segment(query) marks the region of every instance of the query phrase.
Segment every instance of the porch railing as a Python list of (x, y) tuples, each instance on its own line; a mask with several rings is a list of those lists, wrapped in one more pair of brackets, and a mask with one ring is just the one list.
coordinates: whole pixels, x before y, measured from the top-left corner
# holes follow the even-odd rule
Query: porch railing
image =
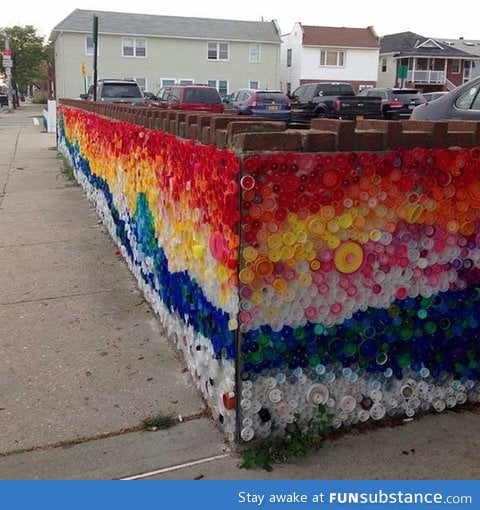
[(414, 83), (433, 84), (445, 84), (446, 77), (446, 73), (443, 71), (417, 70), (413, 71), (408, 71), (407, 80)]

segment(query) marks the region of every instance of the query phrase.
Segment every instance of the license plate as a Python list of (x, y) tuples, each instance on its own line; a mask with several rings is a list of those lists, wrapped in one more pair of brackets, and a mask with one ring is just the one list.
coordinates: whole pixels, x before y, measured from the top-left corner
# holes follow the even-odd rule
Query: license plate
[(278, 106), (276, 105), (269, 105), (268, 107), (269, 111), (276, 111), (278, 110)]

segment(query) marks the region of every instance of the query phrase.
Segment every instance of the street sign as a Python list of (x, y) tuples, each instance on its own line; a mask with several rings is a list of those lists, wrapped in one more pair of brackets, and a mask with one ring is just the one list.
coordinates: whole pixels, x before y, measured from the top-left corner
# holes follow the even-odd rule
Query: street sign
[(5, 58), (4, 56), (2, 63), (3, 67), (5, 68), (9, 68), (13, 67), (13, 62), (11, 58)]
[(4, 60), (5, 59), (10, 59), (11, 57), (11, 49), (9, 48), (4, 48), (2, 52)]

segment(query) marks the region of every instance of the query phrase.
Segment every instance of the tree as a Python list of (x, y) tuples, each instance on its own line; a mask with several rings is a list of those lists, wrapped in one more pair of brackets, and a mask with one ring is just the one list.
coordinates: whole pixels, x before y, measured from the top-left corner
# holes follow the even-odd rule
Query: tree
[(3, 50), (5, 43), (4, 36), (8, 37), (13, 61), (12, 74), (12, 85), (17, 95), (19, 91), (26, 92), (28, 87), (39, 81), (46, 79), (45, 72), (45, 63), (49, 58), (48, 47), (44, 45), (44, 41), (42, 37), (38, 35), (36, 30), (31, 24), (23, 27), (19, 26), (0, 28), (0, 33), (2, 36), (0, 39), (0, 46)]

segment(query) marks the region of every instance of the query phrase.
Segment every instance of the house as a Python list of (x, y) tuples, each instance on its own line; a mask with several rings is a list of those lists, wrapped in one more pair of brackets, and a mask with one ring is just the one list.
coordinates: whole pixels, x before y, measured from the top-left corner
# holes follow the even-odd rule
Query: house
[(98, 78), (135, 78), (144, 90), (155, 92), (162, 86), (178, 83), (202, 83), (215, 86), (222, 95), (241, 87), (275, 89), (279, 87), (280, 31), (276, 21), (263, 22), (177, 17), (111, 12), (104, 12), (76, 9), (53, 29), (50, 38), (54, 42), (56, 97), (79, 97), (93, 81), (93, 61), (94, 45), (92, 33), (94, 15), (98, 16)]
[(297, 22), (294, 26), (292, 32), (282, 36), (281, 69), (280, 77), (282, 89), (288, 92), (292, 91), (301, 84), (319, 81), (338, 81), (350, 83), (357, 91), (376, 83), (379, 52), (379, 41), (373, 27), (359, 28), (308, 26)]
[(479, 58), (477, 54), (465, 51), (446, 40), (440, 40), (426, 37), (410, 32), (403, 32), (382, 37), (380, 43), (380, 55), (378, 71), (378, 86), (391, 87), (416, 87), (423, 91), (450, 90), (472, 78), (470, 73), (474, 60)]
[(435, 39), (449, 46), (463, 51), (473, 56), (471, 64), (466, 63), (467, 65), (466, 73), (464, 73), (464, 78), (468, 78), (464, 81), (475, 78), (480, 75), (480, 40), (467, 39), (460, 37), (459, 39), (439, 38)]

